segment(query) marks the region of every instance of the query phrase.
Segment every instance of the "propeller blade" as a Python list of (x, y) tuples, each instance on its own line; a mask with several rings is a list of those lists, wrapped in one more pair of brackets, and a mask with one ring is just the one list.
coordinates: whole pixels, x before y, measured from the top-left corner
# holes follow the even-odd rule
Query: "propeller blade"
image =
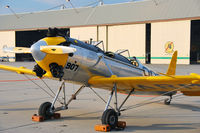
[(30, 48), (22, 47), (3, 47), (3, 52), (16, 53), (31, 53), (30, 50)]
[(64, 54), (73, 53), (77, 50), (75, 48), (63, 46), (40, 46), (40, 51), (45, 52), (43, 53), (54, 54)]

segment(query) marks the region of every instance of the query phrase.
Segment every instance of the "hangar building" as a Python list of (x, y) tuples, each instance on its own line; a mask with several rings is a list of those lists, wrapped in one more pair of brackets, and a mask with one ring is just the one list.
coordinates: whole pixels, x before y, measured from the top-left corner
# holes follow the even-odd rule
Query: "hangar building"
[[(122, 3), (121, 4), (105, 5), (93, 7), (85, 7), (74, 9), (68, 9), (52, 11), (32, 12), (13, 15), (0, 15), (0, 47), (7, 46), (21, 46), (30, 47), (35, 42), (45, 36), (48, 27), (54, 27), (61, 28), (65, 32), (69, 31), (71, 37), (83, 40), (90, 40), (91, 37), (95, 41), (104, 41), (105, 50), (114, 52), (120, 49), (128, 49), (131, 55), (139, 58), (143, 63), (162, 64), (169, 63), (173, 51), (178, 50), (178, 64), (193, 64), (200, 63), (200, 0), (144, 0), (146, 1)], [(0, 54), (0, 58), (9, 57), (9, 61), (14, 60), (19, 61), (30, 60), (31, 56), (29, 55), (4, 53), (1, 50)]]

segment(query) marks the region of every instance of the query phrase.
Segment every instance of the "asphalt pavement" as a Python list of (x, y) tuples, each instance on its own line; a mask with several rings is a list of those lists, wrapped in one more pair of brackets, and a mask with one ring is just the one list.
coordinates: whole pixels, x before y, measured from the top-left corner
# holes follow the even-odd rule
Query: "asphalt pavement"
[[(53, 91), (57, 90), (61, 83), (60, 82), (47, 79), (44, 79), (44, 82), (34, 77), (30, 76), (26, 77), (15, 73), (0, 70), (0, 132), (5, 133), (71, 133), (91, 133), (96, 132), (94, 126), (101, 123), (101, 116), (105, 107), (105, 103), (88, 88), (85, 88), (69, 106), (69, 110), (60, 111), (61, 115), (61, 119), (50, 120), (43, 122), (33, 122), (31, 118), (33, 114), (37, 114), (38, 109), (41, 103), (48, 101), (52, 102), (52, 98), (36, 85), (38, 85), (45, 89), (49, 88), (43, 83), (45, 82)], [(200, 133), (200, 97), (191, 97), (185, 96), (178, 94), (180, 95), (173, 99), (171, 105), (164, 105), (163, 101), (155, 102), (161, 99), (165, 99), (167, 97), (159, 97), (152, 100), (153, 96), (131, 96), (125, 105), (125, 107), (149, 102), (156, 101), (152, 103), (142, 106), (133, 106), (133, 109), (122, 112), (122, 114), (119, 118), (119, 120), (126, 121), (127, 126), (124, 130), (118, 131), (111, 131), (118, 133), (124, 132), (129, 133), (180, 133)], [(200, 65), (177, 65), (177, 74), (185, 75), (191, 73), (196, 73), (200, 74)], [(66, 87), (67, 99), (81, 86), (70, 83), (66, 83)], [(18, 66), (24, 66), (30, 68), (35, 64), (31, 62), (23, 62), (9, 63), (3, 62), (2, 64)], [(167, 69), (168, 65), (147, 65), (148, 67), (160, 72), (165, 73)], [(93, 89), (107, 101), (109, 95), (109, 91), (98, 89)], [(122, 94), (118, 94), (119, 102), (121, 102), (127, 95)], [(32, 78), (33, 82), (28, 80)]]

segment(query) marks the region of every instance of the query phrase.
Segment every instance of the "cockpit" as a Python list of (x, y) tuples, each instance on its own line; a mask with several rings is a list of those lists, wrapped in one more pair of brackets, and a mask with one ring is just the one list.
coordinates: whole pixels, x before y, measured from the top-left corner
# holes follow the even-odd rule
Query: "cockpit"
[[(139, 63), (137, 59), (135, 58), (137, 57), (130, 57), (130, 54), (128, 50), (127, 49), (125, 50), (117, 50), (116, 52), (106, 51), (105, 50), (103, 41), (97, 41), (99, 42), (91, 41), (89, 42), (81, 41), (71, 38), (67, 38), (68, 45), (69, 44), (73, 44), (78, 46), (95, 52), (104, 54), (104, 55), (113, 59), (115, 59), (122, 62), (133, 65), (136, 67), (140, 66), (139, 65)], [(124, 55), (127, 53), (127, 56)]]
[[(104, 53), (104, 55), (105, 55), (111, 58), (119, 60), (126, 63), (131, 64), (137, 67), (138, 66), (138, 62), (136, 58), (137, 57), (130, 57), (130, 54), (128, 49), (125, 50), (123, 49), (115, 51), (117, 52), (105, 51), (103, 41), (98, 41), (100, 42), (92, 42), (91, 44), (98, 48), (103, 49)], [(124, 54), (127, 53), (127, 56), (122, 55)], [(99, 47), (100, 45), (101, 47), (101, 48)]]
[(144, 76), (149, 76), (158, 75), (140, 63), (140, 61), (135, 57), (130, 57), (130, 55), (129, 50), (125, 50), (123, 49), (115, 51), (117, 52), (105, 51), (103, 41), (95, 42), (89, 42), (91, 43), (81, 41), (71, 38), (66, 38), (67, 41), (60, 45), (68, 45), (68, 46), (72, 44), (89, 50), (93, 51), (97, 53), (100, 53), (111, 59), (113, 59), (117, 61), (119, 61), (123, 63), (127, 63), (127, 65), (131, 65), (131, 66), (144, 71)]

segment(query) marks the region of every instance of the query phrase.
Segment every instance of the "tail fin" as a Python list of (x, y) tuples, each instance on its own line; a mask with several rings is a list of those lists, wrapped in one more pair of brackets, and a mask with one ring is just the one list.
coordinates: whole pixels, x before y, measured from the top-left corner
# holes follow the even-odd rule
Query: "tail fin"
[(177, 55), (177, 51), (176, 50), (173, 54), (171, 61), (166, 74), (169, 75), (175, 75), (176, 71)]

